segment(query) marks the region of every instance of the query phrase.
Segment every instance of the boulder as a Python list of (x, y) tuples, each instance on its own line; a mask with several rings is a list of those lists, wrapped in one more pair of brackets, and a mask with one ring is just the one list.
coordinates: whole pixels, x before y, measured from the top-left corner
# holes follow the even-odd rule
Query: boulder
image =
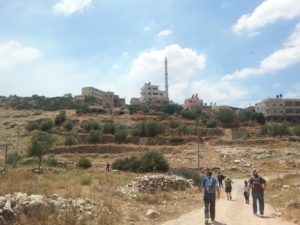
[(145, 216), (149, 218), (156, 218), (160, 217), (160, 213), (154, 210), (150, 209), (146, 212)]
[(7, 221), (9, 221), (13, 219), (15, 214), (14, 213), (14, 212), (11, 206), (11, 201), (9, 200), (7, 200), (3, 209), (3, 214), (2, 212), (3, 218)]

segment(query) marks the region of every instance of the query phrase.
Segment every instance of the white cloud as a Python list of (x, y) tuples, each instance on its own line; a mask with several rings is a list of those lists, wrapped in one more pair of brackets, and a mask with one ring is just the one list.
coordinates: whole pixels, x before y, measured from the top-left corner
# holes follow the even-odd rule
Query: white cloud
[(92, 0), (61, 0), (61, 1), (55, 4), (53, 8), (54, 12), (58, 14), (70, 15), (76, 12), (82, 12), (91, 6)]
[(173, 44), (166, 47), (162, 49), (154, 49), (146, 50), (139, 55), (133, 62), (133, 64), (129, 72), (128, 77), (131, 81), (141, 81), (145, 82), (149, 81), (154, 82), (160, 82), (164, 81), (164, 60), (166, 56), (168, 59), (168, 65), (170, 77), (169, 78), (171, 82), (180, 82), (192, 78), (195, 74), (197, 70), (205, 68), (205, 64), (206, 58), (204, 54), (198, 54), (195, 50), (188, 48), (183, 48), (179, 45)]
[(300, 0), (265, 0), (250, 14), (243, 14), (232, 28), (235, 33), (243, 34), (241, 33), (257, 34), (257, 30), (269, 24), (271, 24), (279, 20), (291, 20), (295, 18), (300, 16)]
[(12, 40), (9, 41), (4, 43), (0, 43), (0, 71), (3, 70), (7, 69), (16, 65), (23, 62), (28, 62), (39, 58), (41, 54), (39, 50), (39, 49), (31, 47), (27, 47), (16, 41)]
[(231, 74), (226, 75), (221, 79), (226, 80), (233, 80), (246, 79), (255, 76), (263, 75), (280, 70), (284, 69), (297, 63), (300, 63), (300, 23), (296, 25), (295, 30), (290, 36), (285, 43), (283, 48), (274, 52), (260, 62), (260, 66), (257, 68), (246, 68), (238, 70)]
[(173, 33), (173, 30), (169, 29), (166, 29), (161, 31), (157, 34), (158, 39), (159, 38), (163, 38), (169, 36)]

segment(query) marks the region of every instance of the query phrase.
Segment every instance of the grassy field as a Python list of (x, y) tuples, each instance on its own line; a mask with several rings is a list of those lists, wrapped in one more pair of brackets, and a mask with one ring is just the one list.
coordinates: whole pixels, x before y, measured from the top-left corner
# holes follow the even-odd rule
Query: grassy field
[[(283, 178), (278, 178), (271, 180), (268, 186), (268, 190), (266, 193), (266, 198), (268, 203), (269, 203), (282, 214), (282, 216), (290, 220), (294, 221), (298, 221), (298, 225), (300, 222), (300, 210), (299, 206), (300, 202), (300, 173), (297, 174), (284, 176)], [(291, 206), (293, 202), (298, 202), (298, 207)]]

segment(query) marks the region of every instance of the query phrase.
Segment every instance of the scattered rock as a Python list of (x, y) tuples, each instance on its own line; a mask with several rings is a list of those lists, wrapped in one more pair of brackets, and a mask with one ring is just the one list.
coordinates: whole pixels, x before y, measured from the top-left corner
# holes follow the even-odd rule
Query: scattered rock
[(300, 209), (300, 201), (292, 200), (294, 201), (290, 201), (287, 205), (287, 209), (288, 208)]
[(129, 183), (125, 186), (118, 189), (120, 192), (124, 194), (133, 198), (136, 192), (140, 192), (153, 194), (157, 192), (158, 191), (169, 191), (173, 190), (180, 191), (185, 190), (192, 187), (192, 180), (189, 180), (179, 176), (157, 175), (154, 175), (150, 176), (145, 176), (136, 178), (136, 179)]
[(282, 188), (285, 189), (289, 189), (291, 187), (288, 185), (283, 185)]
[(158, 218), (160, 215), (160, 213), (154, 210), (150, 209), (146, 212), (145, 216), (149, 218)]
[(44, 210), (50, 213), (58, 213), (58, 215), (64, 214), (64, 209), (69, 208), (77, 208), (80, 212), (80, 216), (84, 218), (91, 218), (97, 217), (96, 212), (97, 203), (89, 200), (79, 199), (65, 199), (61, 197), (56, 194), (51, 195), (48, 199), (45, 195), (28, 195), (25, 193), (18, 192), (11, 195), (0, 196), (0, 224), (7, 224), (11, 222), (14, 218), (24, 216), (28, 216), (32, 217), (37, 215)]

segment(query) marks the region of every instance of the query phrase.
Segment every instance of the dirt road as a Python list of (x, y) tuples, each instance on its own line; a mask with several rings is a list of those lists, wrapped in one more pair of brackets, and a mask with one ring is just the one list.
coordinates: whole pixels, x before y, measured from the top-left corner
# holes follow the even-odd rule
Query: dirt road
[[(252, 210), (252, 202), (250, 197), (250, 205), (245, 205), (240, 184), (243, 182), (240, 180), (234, 180), (233, 193), (233, 198), (232, 202), (227, 200), (223, 192), (221, 198), (217, 200), (216, 205), (216, 221), (209, 224), (220, 225), (293, 225), (293, 223), (282, 220), (284, 219), (273, 217), (274, 211), (271, 206), (265, 204), (265, 214), (263, 218), (253, 215)], [(195, 210), (182, 216), (177, 219), (163, 223), (162, 225), (194, 225), (205, 224), (204, 217), (204, 210), (203, 208), (200, 210)], [(224, 192), (224, 189), (221, 190)]]

